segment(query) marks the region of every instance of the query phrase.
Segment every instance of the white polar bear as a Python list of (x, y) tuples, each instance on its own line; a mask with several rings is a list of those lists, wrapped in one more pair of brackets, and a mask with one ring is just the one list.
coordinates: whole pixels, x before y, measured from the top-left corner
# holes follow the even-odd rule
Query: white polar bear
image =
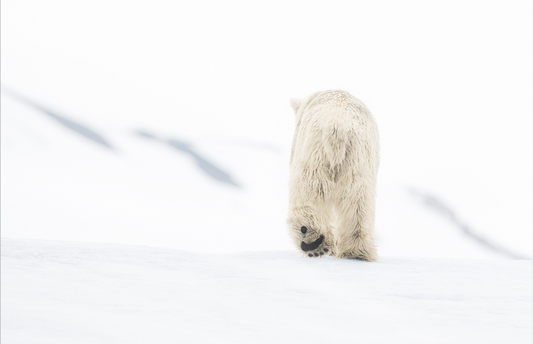
[(296, 114), (296, 126), (291, 153), (289, 193), (289, 208), (288, 221), (290, 234), (298, 248), (311, 258), (326, 255), (370, 261), (377, 261), (377, 255), (373, 237), (375, 212), (375, 194), (376, 180), (379, 163), (379, 139), (377, 125), (374, 118), (368, 109), (362, 102), (344, 90), (317, 92), (304, 99), (291, 99), (291, 104)]

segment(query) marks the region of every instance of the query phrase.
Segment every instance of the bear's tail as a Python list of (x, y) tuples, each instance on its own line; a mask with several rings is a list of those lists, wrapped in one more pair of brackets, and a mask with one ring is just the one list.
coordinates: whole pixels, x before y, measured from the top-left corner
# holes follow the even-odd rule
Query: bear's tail
[(328, 130), (324, 130), (322, 133), (323, 150), (326, 162), (329, 163), (329, 167), (333, 178), (341, 171), (341, 168), (345, 161), (347, 156), (347, 148), (349, 144), (349, 138), (348, 133), (344, 130), (337, 127), (333, 127)]

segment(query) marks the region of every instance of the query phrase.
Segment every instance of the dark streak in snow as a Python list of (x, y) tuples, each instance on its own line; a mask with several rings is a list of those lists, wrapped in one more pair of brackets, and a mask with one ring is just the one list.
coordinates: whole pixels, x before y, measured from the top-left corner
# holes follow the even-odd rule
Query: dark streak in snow
[(167, 145), (174, 149), (189, 155), (194, 159), (198, 167), (202, 170), (208, 175), (212, 178), (220, 182), (226, 183), (236, 187), (240, 187), (240, 185), (236, 183), (230, 175), (219, 168), (202, 156), (192, 149), (190, 145), (182, 141), (175, 139), (164, 139), (160, 138), (153, 134), (142, 130), (136, 132), (137, 135), (148, 139), (152, 139)]
[(113, 149), (112, 145), (100, 134), (84, 125), (83, 125), (53, 111), (22, 96), (15, 92), (2, 87), (2, 92), (18, 100), (23, 103), (36, 109), (52, 118), (58, 122), (65, 127), (89, 140), (99, 144), (109, 149)]

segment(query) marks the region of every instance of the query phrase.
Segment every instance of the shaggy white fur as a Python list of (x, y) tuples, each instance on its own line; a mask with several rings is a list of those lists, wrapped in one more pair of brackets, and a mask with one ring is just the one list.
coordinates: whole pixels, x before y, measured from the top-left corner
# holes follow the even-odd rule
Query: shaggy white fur
[(379, 139), (377, 125), (374, 118), (368, 109), (362, 102), (345, 91), (331, 91), (317, 92), (304, 99), (291, 99), (291, 104), (296, 114), (296, 128), (293, 141), (290, 166), (289, 203), (288, 225), (290, 234), (297, 247), (311, 258), (330, 254), (337, 257), (377, 261), (377, 255), (373, 237), (375, 212), (375, 190), (377, 173), (379, 165)]

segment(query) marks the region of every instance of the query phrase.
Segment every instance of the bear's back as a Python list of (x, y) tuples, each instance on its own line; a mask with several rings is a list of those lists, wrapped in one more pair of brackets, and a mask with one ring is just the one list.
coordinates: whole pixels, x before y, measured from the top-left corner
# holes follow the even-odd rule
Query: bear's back
[(379, 162), (379, 140), (376, 122), (367, 107), (361, 101), (344, 90), (318, 92), (310, 96), (301, 107), (293, 144), (293, 150), (291, 158), (291, 168), (324, 172), (319, 174), (338, 174), (342, 171), (356, 174), (370, 170), (377, 170)]

